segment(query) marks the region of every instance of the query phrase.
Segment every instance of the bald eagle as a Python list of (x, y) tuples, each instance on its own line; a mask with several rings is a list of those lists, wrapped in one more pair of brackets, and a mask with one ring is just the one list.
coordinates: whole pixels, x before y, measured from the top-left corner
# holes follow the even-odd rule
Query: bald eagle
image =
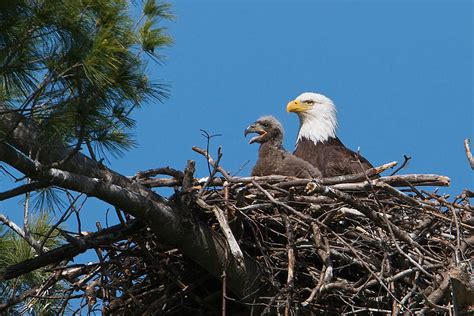
[(320, 94), (306, 92), (287, 104), (287, 111), (296, 113), (300, 121), (300, 126), (295, 150), (293, 154), (309, 162), (321, 171), (324, 177), (352, 174), (364, 171), (373, 167), (368, 160), (349, 149), (342, 143), (336, 135), (337, 122), (336, 109), (332, 100)]
[(284, 149), (282, 144), (283, 138), (283, 127), (273, 116), (263, 116), (251, 125), (246, 128), (244, 135), (246, 136), (250, 133), (257, 133), (258, 135), (250, 139), (249, 143), (260, 143), (259, 153), (259, 157), (256, 164), (252, 170), (251, 176), (279, 175), (292, 176), (302, 178), (312, 178), (321, 177), (321, 172), (309, 163), (289, 153)]

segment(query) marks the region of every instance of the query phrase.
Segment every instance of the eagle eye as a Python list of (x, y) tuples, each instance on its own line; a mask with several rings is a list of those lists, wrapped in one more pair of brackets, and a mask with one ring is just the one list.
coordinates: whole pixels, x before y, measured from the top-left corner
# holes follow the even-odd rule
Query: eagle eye
[(302, 102), (306, 103), (310, 105), (312, 105), (316, 102), (312, 100), (306, 100)]

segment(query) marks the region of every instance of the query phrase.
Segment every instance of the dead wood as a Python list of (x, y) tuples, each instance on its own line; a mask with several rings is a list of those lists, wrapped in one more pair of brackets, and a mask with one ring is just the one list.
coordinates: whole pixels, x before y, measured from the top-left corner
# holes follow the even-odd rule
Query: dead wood
[[(212, 162), (213, 178), (192, 179), (189, 164), (184, 173), (186, 182), (181, 184), (182, 178), (171, 178), (174, 186), (183, 185), (181, 196), (190, 195), (186, 200), (195, 215), (205, 222), (226, 241), (229, 256), (233, 256), (238, 263), (243, 256), (254, 259), (261, 272), (261, 282), (268, 284), (268, 289), (251, 303), (232, 305), (241, 300), (232, 296), (219, 286), (219, 280), (209, 283), (209, 276), (168, 269), (170, 265), (179, 265), (183, 269), (189, 264), (178, 249), (163, 248), (158, 239), (147, 251), (169, 259), (166, 270), (167, 280), (161, 283), (169, 293), (166, 299), (150, 285), (141, 289), (137, 286), (130, 289), (120, 297), (115, 297), (111, 305), (114, 312), (125, 312), (130, 304), (154, 297), (154, 306), (178, 307), (184, 295), (189, 298), (186, 306), (199, 306), (199, 310), (215, 311), (201, 292), (203, 288), (214, 291), (213, 298), (221, 297), (221, 313), (239, 312), (242, 306), (269, 314), (280, 313), (289, 315), (296, 312), (340, 314), (357, 312), (406, 313), (446, 312), (458, 308), (462, 311), (469, 311), (470, 302), (463, 294), (473, 287), (469, 279), (462, 274), (453, 272), (456, 267), (463, 267), (465, 273), (472, 273), (472, 233), (474, 227), (465, 221), (473, 212), (467, 198), (449, 203), (445, 197), (417, 189), (417, 187), (432, 184), (449, 185), (449, 178), (437, 175), (397, 175), (373, 179), (346, 177), (323, 179), (312, 181), (277, 176), (257, 177), (231, 177), (204, 151), (203, 156)], [(90, 269), (80, 273), (92, 275), (91, 280), (98, 278), (101, 273)], [(132, 253), (137, 263), (143, 261), (141, 250)], [(216, 175), (222, 171), (228, 176), (227, 185)], [(93, 284), (97, 288), (108, 289), (107, 284)], [(142, 268), (144, 273), (153, 275), (154, 271)], [(220, 284), (225, 284), (226, 278), (224, 273)], [(230, 211), (233, 215), (228, 218), (225, 214)], [(144, 177), (139, 182), (152, 180)], [(117, 265), (110, 260), (109, 265)]]
[(464, 141), (464, 145), (466, 153), (467, 158), (471, 168), (472, 169), (474, 170), (474, 160), (470, 147), (470, 139), (465, 139)]

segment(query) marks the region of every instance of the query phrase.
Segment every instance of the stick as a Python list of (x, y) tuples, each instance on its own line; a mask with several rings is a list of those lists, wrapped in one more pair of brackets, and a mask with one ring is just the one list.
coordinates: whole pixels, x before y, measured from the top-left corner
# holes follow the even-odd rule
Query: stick
[(466, 153), (467, 158), (471, 168), (472, 169), (474, 170), (474, 159), (470, 149), (470, 139), (466, 138), (464, 141), (464, 145)]
[[(210, 186), (223, 186), (224, 181), (234, 184), (240, 183), (245, 184), (251, 183), (255, 181), (260, 183), (273, 184), (280, 188), (299, 187), (304, 187), (312, 180), (306, 179), (300, 179), (285, 176), (275, 175), (256, 177), (230, 177), (226, 172), (227, 176), (223, 178), (216, 177), (211, 179), (208, 177), (194, 179), (195, 185), (202, 185), (208, 181)], [(449, 177), (433, 174), (409, 174), (407, 175), (385, 176), (371, 181), (377, 182), (386, 183), (396, 187), (423, 186), (449, 186), (451, 181)], [(359, 191), (367, 189), (367, 181), (360, 182), (350, 182), (358, 179), (363, 180), (357, 176), (350, 175), (344, 176), (318, 179), (318, 183), (326, 185), (333, 185), (340, 190), (346, 190)], [(141, 184), (151, 187), (171, 187), (181, 185), (181, 180), (172, 178), (158, 178), (154, 179), (139, 180)], [(225, 172), (219, 165), (218, 170), (220, 173)]]
[(33, 238), (30, 234), (26, 234), (24, 230), (23, 230), (6, 216), (2, 214), (0, 214), (0, 222), (2, 222), (11, 229), (18, 235), (22, 238), (34, 249), (37, 254), (41, 254), (43, 253), (41, 245), (38, 241)]
[(285, 309), (285, 316), (289, 315), (292, 302), (292, 292), (294, 285), (295, 268), (295, 264), (296, 258), (295, 260), (294, 238), (293, 229), (290, 221), (288, 216), (284, 213), (282, 213), (281, 216), (285, 226), (287, 238), (287, 247), (286, 245), (287, 250), (288, 264), (287, 287), (288, 291), (287, 296), (287, 303)]
[(330, 257), (330, 250), (328, 241), (326, 237), (323, 237), (319, 228), (315, 223), (311, 223), (313, 241), (317, 248), (317, 252), (319, 256), (323, 263), (319, 280), (316, 286), (312, 290), (310, 295), (302, 304), (302, 306), (306, 306), (312, 302), (318, 292), (320, 291), (321, 287), (330, 282), (333, 276), (333, 266), (332, 261)]
[(405, 155), (404, 156), (404, 160), (401, 166), (400, 166), (389, 175), (392, 176), (394, 175), (404, 168), (405, 168), (409, 161), (412, 157)]
[(218, 221), (226, 239), (231, 252), (237, 262), (239, 267), (245, 272), (244, 257), (242, 251), (235, 238), (225, 218), (224, 213), (219, 207), (209, 205), (203, 200), (199, 198), (196, 201), (197, 205), (204, 209), (205, 209), (214, 213)]
[[(346, 193), (337, 190), (329, 187), (318, 184), (313, 182), (310, 187), (308, 191), (309, 194), (315, 192), (327, 196), (338, 199), (350, 205), (361, 212), (367, 217), (372, 220), (375, 224), (384, 230), (388, 233), (390, 233), (384, 222), (382, 218), (374, 211), (366, 205), (358, 201)], [(413, 247), (420, 248), (422, 247), (409, 236), (407, 232), (392, 224), (390, 224), (394, 234), (400, 239), (408, 244)]]
[(212, 158), (207, 151), (202, 149), (195, 146), (194, 147), (193, 145), (192, 150), (204, 156), (213, 167), (217, 169), (224, 177), (225, 179), (229, 181), (231, 178), (231, 177), (224, 169), (217, 165), (216, 164), (216, 163)]
[(183, 177), (183, 172), (180, 171), (172, 168), (168, 166), (168, 167), (157, 168), (151, 169), (144, 171), (138, 171), (134, 177), (136, 179), (141, 180), (139, 179), (149, 178), (157, 175), (160, 174), (168, 175), (173, 177), (177, 179), (182, 179)]

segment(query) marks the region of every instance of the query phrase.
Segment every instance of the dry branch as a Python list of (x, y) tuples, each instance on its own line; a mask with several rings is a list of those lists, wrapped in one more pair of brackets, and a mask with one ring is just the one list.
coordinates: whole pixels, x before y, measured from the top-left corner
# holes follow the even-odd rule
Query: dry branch
[(196, 199), (196, 204), (205, 210), (212, 211), (216, 217), (222, 230), (228, 244), (230, 250), (232, 254), (238, 263), (239, 268), (242, 270), (241, 273), (245, 273), (245, 262), (243, 253), (239, 246), (225, 217), (224, 213), (219, 207), (215, 206), (211, 206), (209, 205), (201, 199)]
[(36, 253), (41, 254), (42, 252), (42, 248), (40, 243), (29, 234), (26, 234), (24, 230), (22, 229), (12, 221), (6, 216), (0, 213), (0, 222), (7, 226), (19, 236), (25, 240), (35, 251)]
[(70, 243), (51, 250), (33, 258), (11, 266), (6, 267), (0, 274), (0, 280), (6, 280), (14, 278), (48, 265), (72, 258), (79, 254), (84, 252), (88, 249), (94, 248), (99, 246), (102, 244), (106, 244), (120, 240), (126, 237), (137, 229), (138, 224), (136, 221), (125, 226), (121, 224), (88, 235), (77, 239), (76, 243)]
[(472, 169), (474, 170), (474, 159), (472, 153), (470, 149), (470, 139), (465, 139), (464, 141), (464, 145), (466, 153), (467, 158), (471, 168)]
[[(278, 187), (287, 188), (294, 186), (304, 186), (312, 180), (305, 179), (297, 179), (293, 177), (289, 177), (276, 175), (256, 177), (232, 177), (228, 175), (229, 179), (216, 177), (211, 179), (208, 177), (194, 179), (194, 185), (199, 186), (209, 182), (209, 186), (215, 186), (219, 187), (223, 186), (224, 182), (228, 181), (233, 184), (237, 184), (241, 183), (246, 184), (254, 181), (277, 185)], [(450, 181), (449, 177), (432, 174), (411, 174), (407, 175), (399, 175), (383, 177), (373, 180), (376, 183), (386, 183), (395, 187), (406, 187), (411, 185), (416, 186), (450, 186)], [(353, 182), (359, 180), (365, 180), (365, 177), (349, 175), (351, 176), (345, 176), (317, 179), (320, 184), (332, 186), (340, 190), (350, 190), (357, 191), (366, 190), (369, 185), (367, 181), (361, 182)], [(181, 179), (171, 178), (154, 178), (150, 179), (140, 179), (140, 183), (149, 187), (172, 187), (181, 185)]]

